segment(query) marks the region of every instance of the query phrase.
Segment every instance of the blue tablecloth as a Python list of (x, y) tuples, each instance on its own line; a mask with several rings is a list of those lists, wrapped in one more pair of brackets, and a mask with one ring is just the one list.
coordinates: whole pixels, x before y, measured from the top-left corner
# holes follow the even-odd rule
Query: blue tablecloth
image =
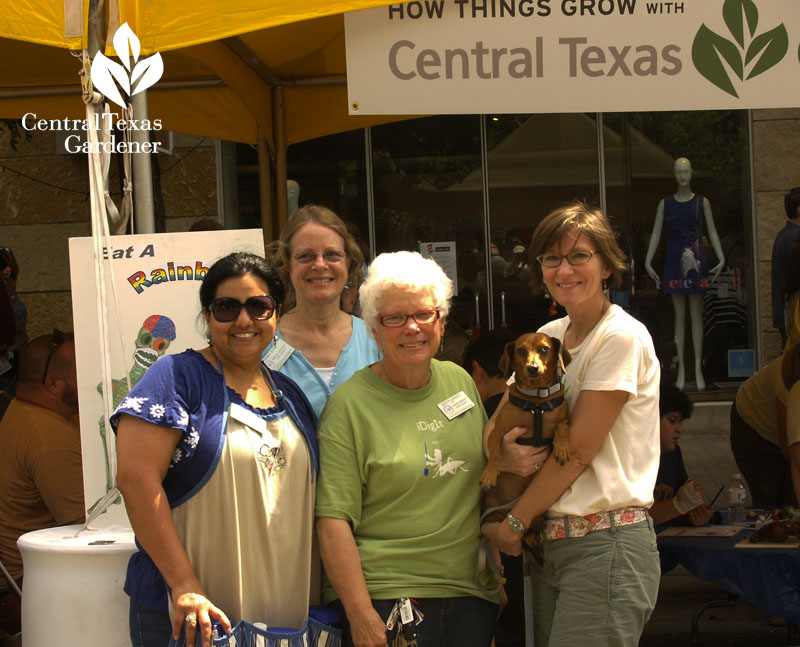
[(779, 616), (794, 624), (800, 624), (800, 548), (734, 548), (735, 544), (755, 531), (744, 529), (732, 537), (658, 537), (659, 548), (664, 552), (675, 557), (683, 566), (700, 579), (716, 583), (727, 591), (753, 603), (770, 616)]

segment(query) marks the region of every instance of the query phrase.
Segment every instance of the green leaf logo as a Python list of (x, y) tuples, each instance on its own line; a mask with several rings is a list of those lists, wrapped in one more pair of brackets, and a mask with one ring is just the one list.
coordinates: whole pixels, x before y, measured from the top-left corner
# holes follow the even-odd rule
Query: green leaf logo
[(722, 10), (723, 20), (734, 40), (729, 40), (702, 24), (695, 37), (692, 48), (692, 59), (697, 70), (713, 84), (734, 97), (739, 98), (730, 73), (741, 81), (746, 81), (770, 69), (782, 60), (787, 53), (789, 44), (788, 34), (783, 24), (757, 35), (758, 17), (758, 10), (754, 0), (725, 0)]

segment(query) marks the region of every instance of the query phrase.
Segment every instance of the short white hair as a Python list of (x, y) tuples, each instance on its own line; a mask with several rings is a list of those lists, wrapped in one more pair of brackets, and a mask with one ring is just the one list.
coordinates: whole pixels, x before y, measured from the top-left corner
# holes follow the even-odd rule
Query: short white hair
[(378, 255), (369, 267), (366, 279), (359, 289), (359, 300), (363, 319), (369, 328), (377, 328), (380, 302), (386, 290), (394, 288), (413, 294), (422, 294), (433, 297), (435, 307), (439, 309), (440, 317), (444, 318), (448, 315), (453, 289), (452, 281), (435, 261), (424, 257), (417, 252), (400, 251), (392, 253), (385, 253)]

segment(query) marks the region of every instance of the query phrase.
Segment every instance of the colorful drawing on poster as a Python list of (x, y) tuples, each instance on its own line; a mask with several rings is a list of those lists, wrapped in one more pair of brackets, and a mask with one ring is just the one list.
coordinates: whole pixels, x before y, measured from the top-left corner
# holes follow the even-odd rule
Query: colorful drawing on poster
[[(143, 323), (136, 337), (133, 358), (134, 362), (128, 374), (128, 378), (112, 379), (112, 401), (114, 409), (120, 404), (129, 391), (138, 381), (147, 369), (154, 364), (159, 357), (163, 356), (170, 344), (176, 337), (176, 327), (172, 319), (164, 315), (150, 315)], [(104, 455), (107, 455), (107, 448), (106, 433), (103, 416), (99, 422), (99, 428), (104, 450)], [(112, 480), (107, 459), (106, 462), (107, 492), (112, 486)], [(102, 394), (102, 384), (97, 385), (98, 392)]]

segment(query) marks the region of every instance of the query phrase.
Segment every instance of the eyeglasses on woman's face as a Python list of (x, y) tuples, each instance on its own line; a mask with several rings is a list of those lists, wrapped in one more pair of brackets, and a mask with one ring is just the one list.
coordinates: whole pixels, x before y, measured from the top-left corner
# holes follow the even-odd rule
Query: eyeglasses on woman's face
[(378, 317), (380, 324), (385, 327), (400, 327), (405, 326), (409, 318), (413, 318), (416, 323), (421, 325), (430, 324), (438, 320), (440, 315), (438, 308), (433, 310), (426, 310), (420, 311), (410, 314), (392, 314), (382, 315)]
[(551, 268), (556, 268), (560, 266), (564, 258), (570, 265), (575, 266), (588, 263), (594, 255), (599, 253), (598, 251), (580, 250), (576, 250), (564, 255), (553, 253), (548, 253), (537, 256), (537, 260), (541, 266)]
[(304, 252), (297, 254), (293, 257), (297, 263), (306, 265), (315, 262), (318, 257), (322, 257), (325, 262), (329, 264), (336, 264), (342, 261), (348, 253), (337, 250), (329, 250), (322, 253)]
[(243, 303), (232, 297), (221, 297), (213, 300), (209, 307), (209, 309), (216, 321), (222, 323), (228, 323), (236, 321), (243, 307), (252, 319), (259, 321), (268, 320), (274, 313), (276, 308), (274, 299), (269, 295), (251, 296)]

